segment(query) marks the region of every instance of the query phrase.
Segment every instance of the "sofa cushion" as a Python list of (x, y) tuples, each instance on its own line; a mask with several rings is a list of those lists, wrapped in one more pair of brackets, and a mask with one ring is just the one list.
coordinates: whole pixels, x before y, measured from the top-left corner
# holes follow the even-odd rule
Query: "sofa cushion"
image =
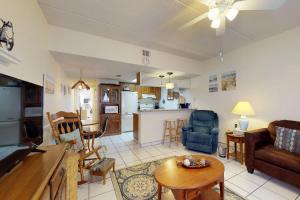
[(293, 153), (300, 154), (300, 130), (291, 129), (287, 128), (281, 127), (276, 126), (276, 139), (274, 145), (276, 148), (285, 150)]
[(283, 168), (294, 171), (298, 173), (300, 173), (300, 155), (299, 155), (282, 150), (276, 148), (272, 145), (267, 145), (255, 151), (255, 158), (258, 159), (262, 160), (266, 162), (271, 163), (280, 167)]

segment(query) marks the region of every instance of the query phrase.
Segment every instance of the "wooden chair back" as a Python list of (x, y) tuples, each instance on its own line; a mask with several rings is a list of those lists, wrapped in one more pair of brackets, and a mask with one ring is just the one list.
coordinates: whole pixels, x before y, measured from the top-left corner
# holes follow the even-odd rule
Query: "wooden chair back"
[(75, 112), (77, 113), (60, 111), (54, 114), (49, 114), (51, 113), (47, 112), (48, 119), (51, 127), (53, 131), (53, 135), (57, 143), (61, 143), (61, 141), (59, 135), (69, 133), (77, 129), (79, 129), (81, 136), (82, 143), (84, 144), (83, 131), (81, 122), (78, 111)]

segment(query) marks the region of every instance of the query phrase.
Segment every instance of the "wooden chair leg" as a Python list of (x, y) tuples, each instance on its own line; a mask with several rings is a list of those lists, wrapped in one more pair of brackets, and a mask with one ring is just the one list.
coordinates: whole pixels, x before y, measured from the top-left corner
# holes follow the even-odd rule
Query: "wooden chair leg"
[(95, 153), (98, 159), (100, 160), (101, 158), (101, 156), (100, 156), (98, 151), (95, 152)]
[(172, 123), (170, 123), (169, 128), (169, 148), (171, 146), (172, 138)]
[(80, 173), (81, 181), (78, 182), (79, 185), (82, 184), (86, 183), (87, 181), (84, 180), (84, 170), (83, 169), (84, 165), (84, 161), (82, 160), (80, 161), (79, 162), (79, 167)]
[(167, 127), (167, 122), (165, 122), (164, 125), (164, 130), (163, 135), (162, 144), (164, 144), (166, 135)]

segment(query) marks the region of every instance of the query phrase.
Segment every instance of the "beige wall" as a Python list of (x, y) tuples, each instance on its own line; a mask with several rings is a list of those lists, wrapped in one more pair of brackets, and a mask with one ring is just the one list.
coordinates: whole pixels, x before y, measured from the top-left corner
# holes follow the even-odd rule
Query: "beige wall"
[[(84, 56), (89, 57), (116, 61), (124, 63), (128, 63), (136, 65), (143, 65), (142, 60), (142, 50), (145, 49), (144, 47), (135, 45), (106, 38), (76, 31), (51, 25), (49, 27), (49, 50), (56, 52), (60, 52), (64, 53)], [(160, 51), (149, 49), (151, 51), (151, 55), (149, 67), (160, 69), (166, 69), (178, 71), (186, 71), (190, 73), (200, 74), (202, 72), (201, 63), (200, 61), (187, 58)]]
[[(21, 64), (5, 66), (0, 64), (0, 73), (6, 74), (18, 78), (41, 85), (43, 84), (43, 74), (46, 73), (54, 77), (56, 81), (56, 88), (55, 95), (44, 95), (44, 112), (50, 111), (51, 112), (55, 112), (59, 110), (71, 110), (73, 107), (71, 95), (67, 96), (63, 96), (60, 91), (60, 85), (63, 81), (64, 84), (70, 84), (70, 83), (63, 71), (48, 52), (48, 25), (36, 0), (1, 0), (0, 12), (3, 19), (12, 21), (14, 26), (15, 38), (15, 46), (12, 52), (12, 54), (21, 60)], [(47, 120), (45, 120), (45, 134), (45, 143), (49, 143), (49, 128), (47, 128)]]
[[(221, 63), (219, 58), (212, 59), (204, 63), (206, 68), (206, 74), (192, 80), (192, 85), (193, 105), (200, 109), (212, 109), (218, 113), (220, 120), (220, 141), (225, 142), (224, 132), (227, 130), (232, 130), (234, 125), (239, 117), (231, 114), (231, 110), (237, 101), (242, 100), (250, 101), (256, 112), (256, 116), (250, 118), (250, 125), (249, 129), (253, 129), (266, 126), (270, 121), (280, 119), (300, 120), (300, 94), (299, 90), (300, 84), (300, 36), (300, 28), (295, 29), (237, 50), (225, 55), (224, 59), (224, 63)], [(208, 76), (212, 74), (217, 74), (220, 81), (220, 73), (235, 70), (237, 73), (237, 90), (222, 92), (219, 86), (219, 93), (208, 93)]]

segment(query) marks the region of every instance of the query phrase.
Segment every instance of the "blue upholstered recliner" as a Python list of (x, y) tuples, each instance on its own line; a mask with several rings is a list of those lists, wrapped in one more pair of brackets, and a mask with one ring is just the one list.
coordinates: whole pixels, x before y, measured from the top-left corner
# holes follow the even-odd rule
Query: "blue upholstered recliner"
[(212, 111), (202, 110), (195, 110), (197, 111), (193, 111), (190, 117), (188, 126), (184, 127), (182, 130), (182, 142), (184, 146), (188, 149), (199, 151), (207, 153), (215, 153), (217, 149), (218, 143), (218, 132), (219, 134), (218, 125), (218, 117), (216, 113)]

